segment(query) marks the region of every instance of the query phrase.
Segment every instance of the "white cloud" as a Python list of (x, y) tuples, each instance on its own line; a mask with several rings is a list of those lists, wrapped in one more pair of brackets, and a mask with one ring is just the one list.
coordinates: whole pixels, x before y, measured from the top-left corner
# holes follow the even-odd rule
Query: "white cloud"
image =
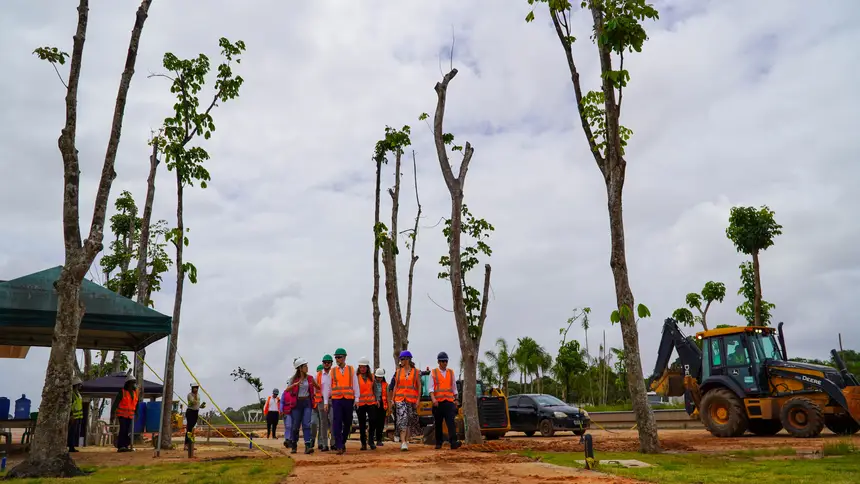
[[(239, 69), (245, 81), (240, 98), (216, 109), (216, 135), (205, 145), (210, 153), (211, 187), (187, 189), (186, 221), (191, 230), (187, 257), (199, 267), (200, 284), (186, 286), (179, 351), (223, 407), (245, 404), (254, 394), (228, 374), (240, 365), (261, 376), (267, 387), (280, 386), (292, 371), (289, 362), (299, 354), (313, 361), (343, 345), (353, 361), (371, 353), (373, 147), (386, 125), (411, 124), (424, 214), (416, 274), (412, 347), (420, 365), (430, 364), (438, 351), (459, 355), (452, 317), (428, 299), (450, 307), (450, 286), (436, 278), (438, 257), (446, 250), (437, 220), (448, 214), (448, 199), (427, 127), (416, 117), (435, 108), (434, 84), (441, 78), (454, 29), (457, 78), (451, 83), (446, 128), (477, 148), (467, 182), (466, 201), (475, 214), (493, 223), (493, 291), (483, 347), (529, 334), (554, 353), (559, 329), (574, 307), (592, 306), (596, 338), (605, 330), (609, 346), (620, 346), (620, 331), (607, 322), (614, 301), (604, 187), (581, 133), (561, 49), (542, 9), (533, 25), (522, 21), (529, 7), (524, 1), (398, 3), (322, 1), (291, 5), (263, 0), (255, 2), (217, 2), (203, 11), (181, 3), (155, 2), (144, 31), (124, 125), (113, 195), (127, 188), (142, 203), (147, 169), (147, 136), (171, 110), (172, 102), (164, 80), (145, 76), (158, 71), (165, 50), (187, 58), (201, 52), (217, 57), (217, 38), (244, 39), (249, 48)], [(852, 81), (858, 77), (856, 5), (848, 0), (815, 10), (800, 2), (692, 2), (657, 1), (662, 20), (650, 26), (645, 50), (624, 60), (633, 80), (625, 92), (623, 122), (632, 129), (625, 206), (628, 258), (634, 293), (655, 315), (640, 325), (644, 369), (651, 372), (662, 319), (709, 279), (727, 283), (727, 301), (713, 308), (710, 321), (736, 323), (739, 256), (723, 233), (731, 205), (770, 204), (786, 231), (762, 257), (764, 298), (776, 304), (775, 320), (786, 322), (790, 354), (825, 357), (841, 331), (846, 346), (860, 346), (856, 325), (849, 324), (860, 280), (856, 218), (858, 169), (854, 163), (860, 100)], [(55, 45), (70, 51), (75, 8), (49, 9), (19, 0), (6, 3), (0, 22), (0, 61), (13, 75), (0, 79), (1, 204), (0, 278), (9, 279), (61, 263), (61, 160), (55, 143), (64, 117), (63, 89), (50, 68), (30, 55), (37, 45)], [(87, 228), (135, 4), (93, 3), (81, 82), (78, 136), (82, 167), (82, 225)], [(4, 360), (0, 384), (4, 394), (26, 393), (38, 401), (48, 349), (33, 349), (27, 361)], [(586, 89), (597, 87), (597, 65), (586, 18), (577, 15), (575, 53)], [(174, 221), (175, 187), (172, 172), (159, 172), (155, 217)], [(405, 163), (400, 226), (409, 227), (415, 210), (410, 163)], [(390, 369), (390, 328), (382, 299), (382, 359)], [(155, 300), (161, 312), (172, 313), (173, 274)], [(161, 372), (164, 341), (150, 347), (149, 360)], [(191, 380), (180, 368), (177, 389)], [(408, 266), (404, 257), (399, 266), (404, 280)], [(383, 173), (390, 184), (392, 166)]]

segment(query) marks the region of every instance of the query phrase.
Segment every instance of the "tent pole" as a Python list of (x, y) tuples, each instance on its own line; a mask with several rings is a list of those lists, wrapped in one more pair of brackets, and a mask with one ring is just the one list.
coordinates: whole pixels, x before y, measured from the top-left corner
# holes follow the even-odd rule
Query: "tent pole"
[[(161, 445), (162, 438), (161, 433), (163, 430), (164, 425), (163, 424), (165, 408), (167, 386), (165, 381), (163, 385), (162, 400), (160, 411), (159, 425), (158, 438), (156, 450), (156, 457), (160, 457)], [(167, 343), (165, 353), (165, 363), (163, 373), (166, 377), (166, 372), (168, 364), (169, 351), (171, 343), (171, 335), (167, 335)]]

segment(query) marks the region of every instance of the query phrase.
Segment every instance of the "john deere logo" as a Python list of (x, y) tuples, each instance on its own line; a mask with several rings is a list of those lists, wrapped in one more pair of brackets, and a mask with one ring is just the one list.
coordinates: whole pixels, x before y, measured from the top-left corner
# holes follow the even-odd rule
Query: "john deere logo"
[(807, 382), (817, 385), (821, 386), (821, 380), (816, 379), (805, 376), (801, 376), (801, 380)]

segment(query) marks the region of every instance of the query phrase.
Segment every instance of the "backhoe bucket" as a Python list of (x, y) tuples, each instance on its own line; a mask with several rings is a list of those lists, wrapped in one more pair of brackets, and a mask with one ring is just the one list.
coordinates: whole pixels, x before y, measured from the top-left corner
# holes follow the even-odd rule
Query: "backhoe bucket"
[(847, 402), (849, 413), (858, 424), (860, 424), (860, 386), (850, 386), (843, 389), (842, 390)]

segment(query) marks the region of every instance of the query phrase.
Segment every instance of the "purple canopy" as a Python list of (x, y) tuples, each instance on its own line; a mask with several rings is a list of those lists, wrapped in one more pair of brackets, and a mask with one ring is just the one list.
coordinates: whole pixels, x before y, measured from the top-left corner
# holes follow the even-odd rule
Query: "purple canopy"
[[(84, 396), (106, 398), (113, 398), (124, 386), (126, 377), (126, 373), (122, 372), (118, 372), (107, 376), (83, 382), (80, 395)], [(156, 383), (144, 380), (142, 396), (144, 398), (161, 397), (163, 392), (163, 385)]]

